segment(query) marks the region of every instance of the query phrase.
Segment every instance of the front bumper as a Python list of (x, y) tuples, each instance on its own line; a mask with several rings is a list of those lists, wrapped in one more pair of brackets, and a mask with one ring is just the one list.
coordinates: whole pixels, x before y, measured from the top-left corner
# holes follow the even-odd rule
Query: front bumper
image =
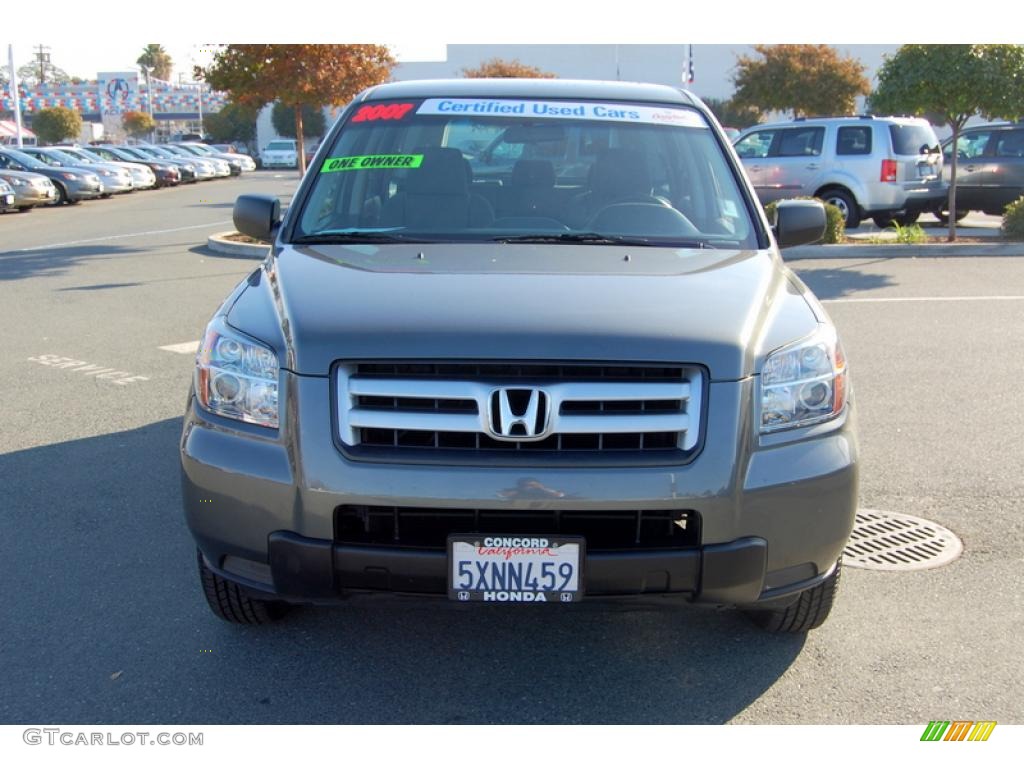
[[(394, 592), (427, 595), (446, 595), (445, 552), (347, 544), (335, 540), (336, 509), (343, 505), (526, 510), (582, 509), (592, 511), (648, 509), (693, 510), (700, 514), (700, 540), (697, 546), (676, 549), (587, 551), (585, 597), (680, 595), (691, 600), (723, 604), (747, 604), (790, 597), (826, 579), (840, 555), (853, 526), (857, 500), (857, 452), (852, 409), (833, 422), (747, 445), (748, 409), (755, 388), (752, 381), (712, 383), (703, 452), (686, 466), (583, 468), (398, 465), (347, 460), (335, 446), (329, 415), (329, 379), (285, 375), (282, 394), (290, 403), (278, 432), (239, 424), (204, 413), (191, 398), (180, 444), (184, 509), (189, 528), (212, 569), (262, 596), (295, 601), (329, 602), (360, 592)], [(508, 500), (508, 488), (558, 489), (559, 496), (540, 495)]]
[(15, 207), (30, 207), (47, 204), (53, 202), (56, 198), (56, 190), (53, 186), (42, 189), (31, 187), (19, 187), (15, 188)]
[(101, 196), (106, 191), (102, 183), (87, 181), (66, 181), (68, 197), (72, 200), (82, 200), (93, 199)]

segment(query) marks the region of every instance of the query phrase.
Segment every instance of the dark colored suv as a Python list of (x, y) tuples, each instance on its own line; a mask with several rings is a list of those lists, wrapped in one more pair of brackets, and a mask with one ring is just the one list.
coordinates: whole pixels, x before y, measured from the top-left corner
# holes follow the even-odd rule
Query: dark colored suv
[[(998, 124), (966, 129), (959, 136), (957, 146), (957, 185), (956, 194), (957, 220), (962, 219), (970, 210), (979, 210), (987, 214), (1002, 216), (1006, 206), (1024, 195), (1024, 123)], [(950, 181), (952, 138), (943, 144), (946, 181)], [(943, 217), (948, 214), (948, 204), (943, 209)]]

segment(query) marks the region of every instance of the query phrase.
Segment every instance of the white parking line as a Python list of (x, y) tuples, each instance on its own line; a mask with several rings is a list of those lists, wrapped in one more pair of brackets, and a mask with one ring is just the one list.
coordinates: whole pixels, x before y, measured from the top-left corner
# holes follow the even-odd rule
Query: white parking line
[(167, 229), (107, 236), (96, 238), (85, 239), (12, 250), (4, 253), (15, 253), (54, 249), (84, 244), (139, 237), (143, 237), (189, 230), (209, 228), (218, 228), (226, 224), (232, 223), (230, 219), (200, 225), (196, 225)]
[(1017, 301), (1024, 300), (1024, 295), (1006, 295), (1004, 296), (944, 296), (922, 297), (875, 297), (853, 298), (822, 299), (822, 303), (887, 303), (910, 302), (975, 301)]
[(162, 346), (158, 349), (181, 354), (195, 354), (197, 351), (199, 342), (198, 340), (192, 341)]

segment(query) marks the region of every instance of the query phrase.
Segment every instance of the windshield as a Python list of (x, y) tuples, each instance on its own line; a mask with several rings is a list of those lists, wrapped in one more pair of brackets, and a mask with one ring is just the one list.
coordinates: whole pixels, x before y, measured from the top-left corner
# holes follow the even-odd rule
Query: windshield
[(65, 165), (76, 165), (81, 164), (81, 161), (77, 158), (63, 151), (54, 149), (48, 149), (44, 154), (49, 158)]
[(271, 141), (267, 146), (267, 150), (275, 150), (292, 151), (296, 149), (296, 143), (293, 141)]
[(20, 151), (8, 148), (4, 148), (4, 152), (14, 160), (27, 168), (36, 169), (48, 169), (49, 166), (37, 159)]
[(688, 247), (756, 247), (757, 237), (734, 175), (715, 136), (701, 114), (689, 108), (617, 103), (475, 99), (431, 99), (421, 102), (364, 104), (347, 120), (319, 169), (294, 231), (296, 242), (350, 241), (362, 235), (377, 240), (465, 241), (620, 242)]
[(68, 148), (60, 151), (74, 158), (79, 163), (93, 164), (97, 162), (102, 162), (102, 158), (88, 154), (85, 150)]

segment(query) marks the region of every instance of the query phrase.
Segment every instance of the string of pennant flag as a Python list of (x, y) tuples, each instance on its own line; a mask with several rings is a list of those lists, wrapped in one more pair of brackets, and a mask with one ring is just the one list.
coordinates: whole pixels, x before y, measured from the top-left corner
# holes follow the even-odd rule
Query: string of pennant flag
[[(112, 112), (132, 110), (149, 111), (148, 95), (144, 93), (131, 93), (116, 99), (101, 94), (97, 87), (86, 90), (81, 86), (75, 87), (60, 86), (53, 88), (19, 89), (20, 107), (24, 113), (52, 107), (64, 107), (81, 112)], [(155, 88), (153, 95), (153, 113), (168, 112), (199, 111), (199, 94), (192, 90), (164, 88)], [(223, 108), (226, 102), (226, 94), (218, 92), (203, 92), (202, 97), (202, 107), (204, 111), (215, 112)], [(0, 109), (11, 112), (15, 107), (8, 91), (4, 91), (0, 99)]]

